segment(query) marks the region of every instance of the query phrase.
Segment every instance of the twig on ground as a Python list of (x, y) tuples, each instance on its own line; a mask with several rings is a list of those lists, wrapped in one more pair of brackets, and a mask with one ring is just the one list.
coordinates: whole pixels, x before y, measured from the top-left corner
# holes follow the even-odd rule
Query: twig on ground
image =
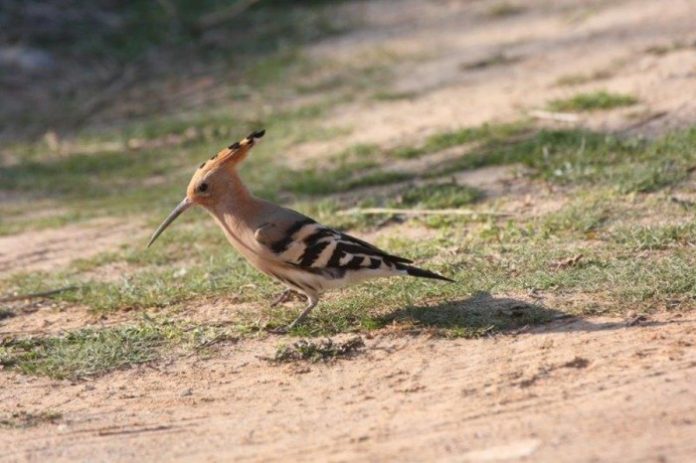
[(482, 215), (495, 216), (499, 216), (503, 217), (508, 216), (512, 214), (492, 211), (478, 211), (467, 209), (412, 209), (390, 208), (355, 208), (337, 212), (340, 215), (347, 215), (360, 214), (367, 215), (390, 214), (399, 214), (412, 216), (425, 215), (454, 215), (477, 216)]
[(620, 131), (623, 133), (639, 128), (651, 122), (661, 118), (667, 115), (669, 113), (666, 111), (662, 111), (649, 115), (649, 116), (634, 123), (629, 125)]
[(0, 303), (9, 302), (38, 298), (48, 297), (59, 293), (78, 289), (78, 286), (70, 286), (66, 287), (50, 290), (20, 295), (11, 296), (0, 299)]
[(115, 426), (98, 430), (97, 434), (100, 436), (121, 435), (126, 434), (135, 434), (140, 433), (151, 432), (166, 431), (175, 427), (171, 425), (156, 425), (158, 426), (145, 427), (147, 426), (130, 428), (121, 427), (123, 428), (118, 428)]

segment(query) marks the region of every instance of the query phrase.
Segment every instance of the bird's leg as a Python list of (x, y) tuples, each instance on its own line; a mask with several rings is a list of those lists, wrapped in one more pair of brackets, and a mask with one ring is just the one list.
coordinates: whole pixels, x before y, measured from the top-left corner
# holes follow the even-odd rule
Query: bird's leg
[[(299, 316), (291, 323), (285, 327), (280, 327), (268, 330), (270, 333), (279, 334), (286, 334), (290, 330), (299, 324), (310, 312), (318, 303), (318, 295), (307, 295), (308, 304)], [(288, 290), (285, 292), (297, 292), (292, 290)]]
[(290, 297), (293, 294), (294, 290), (288, 288), (284, 291), (276, 298), (272, 301), (270, 305), (271, 307), (275, 307), (282, 303), (286, 302)]
[(307, 295), (308, 304), (299, 316), (289, 325), (288, 324), (287, 330), (290, 330), (302, 322), (302, 321), (318, 303), (318, 297), (314, 295)]

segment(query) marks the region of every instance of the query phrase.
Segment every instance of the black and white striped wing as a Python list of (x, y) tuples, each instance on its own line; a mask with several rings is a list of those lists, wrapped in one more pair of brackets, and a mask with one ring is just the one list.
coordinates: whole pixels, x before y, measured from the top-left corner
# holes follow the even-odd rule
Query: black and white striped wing
[(304, 218), (290, 223), (280, 224), (276, 223), (267, 225), (257, 230), (256, 235), (257, 240), (265, 245), (279, 261), (310, 271), (320, 273), (324, 270), (337, 276), (348, 270), (373, 269), (395, 270), (399, 264), (409, 264), (410, 260), (400, 257), (391, 255), (364, 241), (321, 225), (308, 218)]

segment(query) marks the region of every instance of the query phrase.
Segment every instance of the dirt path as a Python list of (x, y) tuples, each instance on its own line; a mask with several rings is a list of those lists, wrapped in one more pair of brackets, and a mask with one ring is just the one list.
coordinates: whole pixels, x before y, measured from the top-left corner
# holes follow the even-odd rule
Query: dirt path
[(620, 319), (563, 320), (525, 333), (474, 340), (452, 340), (384, 335), (366, 340), (366, 349), (355, 358), (328, 364), (274, 365), (258, 357), (272, 354), (279, 340), (275, 338), (224, 345), (210, 360), (190, 359), (118, 372), (90, 382), (57, 382), (12, 374), (0, 376), (0, 405), (6, 411), (61, 410), (62, 416), (56, 424), (43, 424), (31, 430), (4, 430), (0, 435), (0, 457), (6, 461), (265, 461), (550, 461), (694, 461), (696, 427), (696, 350), (693, 345), (696, 333), (696, 316), (662, 315), (631, 325)]

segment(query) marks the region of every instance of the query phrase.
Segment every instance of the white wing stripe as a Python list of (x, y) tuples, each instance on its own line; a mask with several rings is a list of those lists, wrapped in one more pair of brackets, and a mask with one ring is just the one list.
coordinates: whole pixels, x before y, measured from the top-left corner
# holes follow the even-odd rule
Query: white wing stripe
[(321, 253), (311, 266), (317, 268), (321, 268), (325, 267), (327, 263), (333, 254), (335, 250), (337, 243), (336, 239), (332, 239), (327, 247), (323, 249)]

